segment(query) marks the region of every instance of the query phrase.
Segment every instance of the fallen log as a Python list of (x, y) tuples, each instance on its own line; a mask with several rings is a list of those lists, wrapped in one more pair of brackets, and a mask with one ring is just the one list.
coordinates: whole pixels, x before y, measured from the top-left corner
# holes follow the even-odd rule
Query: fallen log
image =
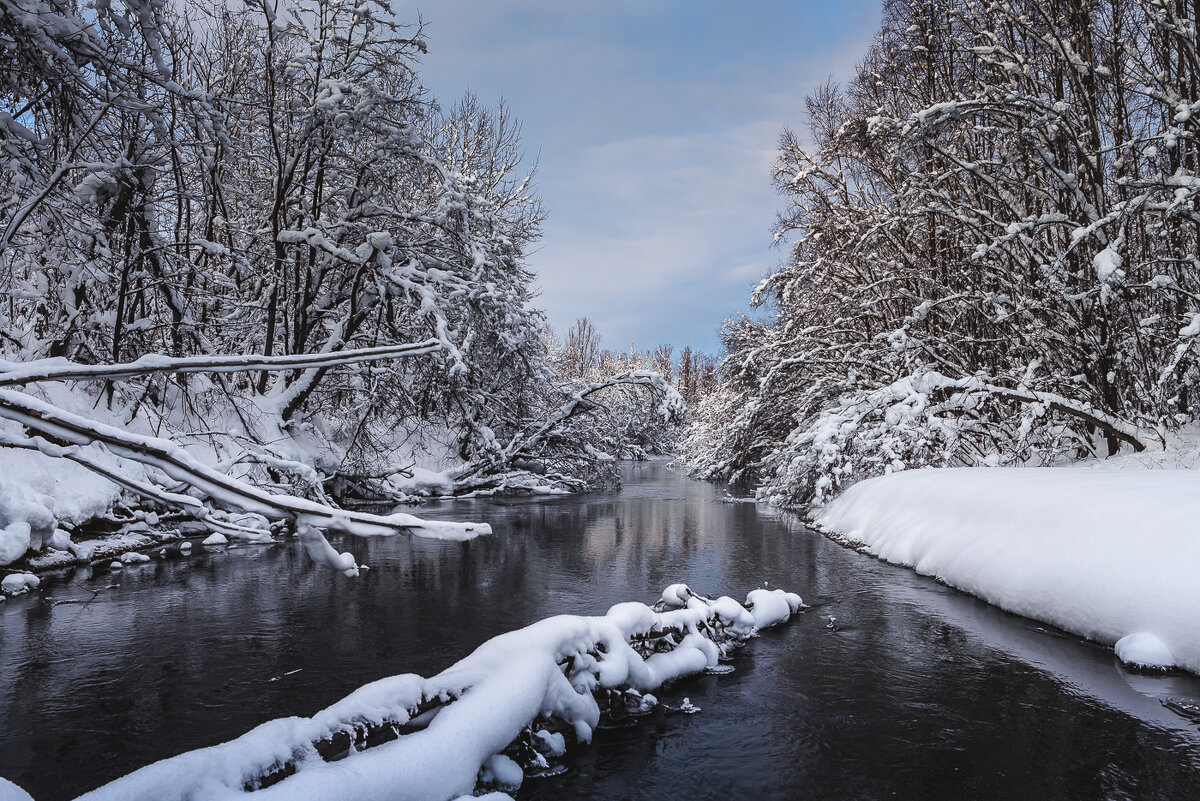
[[(272, 720), (232, 741), (159, 761), (82, 796), (82, 801), (232, 801), (252, 792), (261, 797), (333, 801), (348, 798), (449, 799), (492, 787), (511, 789), (520, 784), (523, 774), (565, 751), (568, 735), (575, 743), (587, 743), (601, 720), (602, 708), (646, 711), (658, 703), (646, 692), (717, 667), (720, 659), (760, 629), (784, 622), (804, 606), (799, 596), (779, 590), (752, 590), (744, 605), (726, 596), (711, 601), (679, 584), (669, 586), (655, 608), (637, 602), (614, 605), (604, 617), (555, 616), (491, 639), (457, 664), (429, 679), (406, 673), (366, 685), (313, 717)], [(643, 655), (634, 643), (670, 629), (684, 634), (668, 648)]]

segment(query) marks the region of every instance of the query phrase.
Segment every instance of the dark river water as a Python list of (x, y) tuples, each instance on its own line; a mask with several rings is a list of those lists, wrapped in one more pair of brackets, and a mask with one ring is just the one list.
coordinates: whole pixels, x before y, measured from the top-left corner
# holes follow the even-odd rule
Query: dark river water
[(45, 581), (43, 593), (0, 603), (0, 773), (44, 801), (67, 799), (155, 760), (235, 737), (271, 717), (311, 714), (365, 683), (393, 673), (437, 673), (494, 635), (557, 613), (603, 614), (616, 601), (655, 600), (666, 584), (683, 580), (700, 592), (740, 596), (764, 582), (798, 592), (812, 608), (741, 649), (731, 674), (690, 679), (658, 695), (668, 703), (688, 696), (702, 712), (690, 715), (657, 712), (632, 727), (600, 731), (592, 745), (573, 752), (564, 775), (525, 782), (518, 799), (1146, 799), (1200, 799), (1200, 720), (1172, 710), (1173, 703), (1200, 705), (1200, 680), (1190, 676), (1138, 676), (1120, 668), (1110, 650), (1009, 615), (918, 575), (843, 549), (785, 516), (727, 498), (723, 488), (690, 480), (659, 463), (629, 466), (621, 492), (550, 500), (506, 499), (449, 503), (420, 510), (429, 517), (487, 520), (495, 534), (466, 544), (399, 538), (342, 542), (373, 569), (352, 580), (315, 568), (295, 543), (235, 548), (89, 576), (84, 572)]

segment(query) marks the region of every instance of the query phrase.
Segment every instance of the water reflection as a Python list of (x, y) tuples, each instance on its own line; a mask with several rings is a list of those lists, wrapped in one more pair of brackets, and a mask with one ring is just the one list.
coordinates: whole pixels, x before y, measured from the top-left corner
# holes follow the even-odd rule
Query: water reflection
[(689, 696), (704, 711), (694, 716), (655, 714), (631, 729), (600, 732), (593, 747), (576, 752), (564, 776), (526, 784), (522, 798), (882, 798), (1200, 798), (1198, 723), (1163, 706), (1160, 698), (1200, 698), (1196, 679), (1131, 677), (1114, 664), (1110, 651), (1049, 632), (901, 569), (847, 551), (800, 527), (794, 518), (723, 500), (723, 489), (688, 480), (660, 464), (631, 466), (622, 493), (549, 500), (502, 499), (441, 504), (421, 511), (429, 517), (488, 519), (496, 534), (467, 544), (404, 539), (343, 542), (373, 569), (353, 581), (315, 569), (292, 544), (199, 554), (191, 559), (49, 582), (45, 593), (0, 605), (0, 771), (46, 801), (67, 798), (155, 759), (230, 738), (273, 716), (310, 714), (367, 681), (398, 672), (435, 673), (495, 634), (558, 612), (600, 613), (619, 600), (654, 598), (665, 584), (682, 579), (703, 590), (739, 594), (763, 583), (798, 590), (813, 607), (791, 625), (753, 641), (740, 655), (734, 674), (687, 681), (664, 696)]

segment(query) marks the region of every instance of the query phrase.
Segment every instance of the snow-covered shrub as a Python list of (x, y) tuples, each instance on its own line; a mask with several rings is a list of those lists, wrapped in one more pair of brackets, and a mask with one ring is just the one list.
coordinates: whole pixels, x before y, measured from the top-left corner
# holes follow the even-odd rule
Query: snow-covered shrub
[(793, 506), (808, 500), (818, 505), (850, 484), (867, 477), (905, 469), (909, 465), (945, 465), (953, 462), (954, 423), (940, 418), (930, 410), (929, 390), (918, 380), (907, 379), (875, 391), (860, 393), (844, 398), (836, 409), (821, 412), (810, 425), (794, 429), (782, 447), (763, 460), (763, 469), (767, 478), (758, 490), (761, 497), (779, 506)]

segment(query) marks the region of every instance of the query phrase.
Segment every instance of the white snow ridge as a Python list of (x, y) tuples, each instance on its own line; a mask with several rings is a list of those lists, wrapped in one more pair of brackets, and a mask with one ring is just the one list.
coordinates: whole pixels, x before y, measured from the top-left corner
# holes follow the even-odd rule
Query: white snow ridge
[(588, 743), (604, 709), (642, 714), (657, 702), (647, 693), (669, 682), (710, 669), (758, 629), (785, 621), (803, 606), (800, 596), (780, 590), (753, 590), (745, 606), (726, 596), (712, 601), (680, 584), (671, 586), (655, 608), (636, 602), (616, 604), (604, 617), (556, 616), (490, 639), (469, 656), (431, 679), (408, 673), (372, 682), (312, 717), (273, 719), (233, 741), (162, 760), (84, 795), (80, 801), (208, 801), (244, 798), (248, 789), (261, 801), (320, 801), (326, 799), (365, 801), (447, 801), (485, 790), (512, 791), (521, 784), (526, 769), (561, 755), (569, 742)]

